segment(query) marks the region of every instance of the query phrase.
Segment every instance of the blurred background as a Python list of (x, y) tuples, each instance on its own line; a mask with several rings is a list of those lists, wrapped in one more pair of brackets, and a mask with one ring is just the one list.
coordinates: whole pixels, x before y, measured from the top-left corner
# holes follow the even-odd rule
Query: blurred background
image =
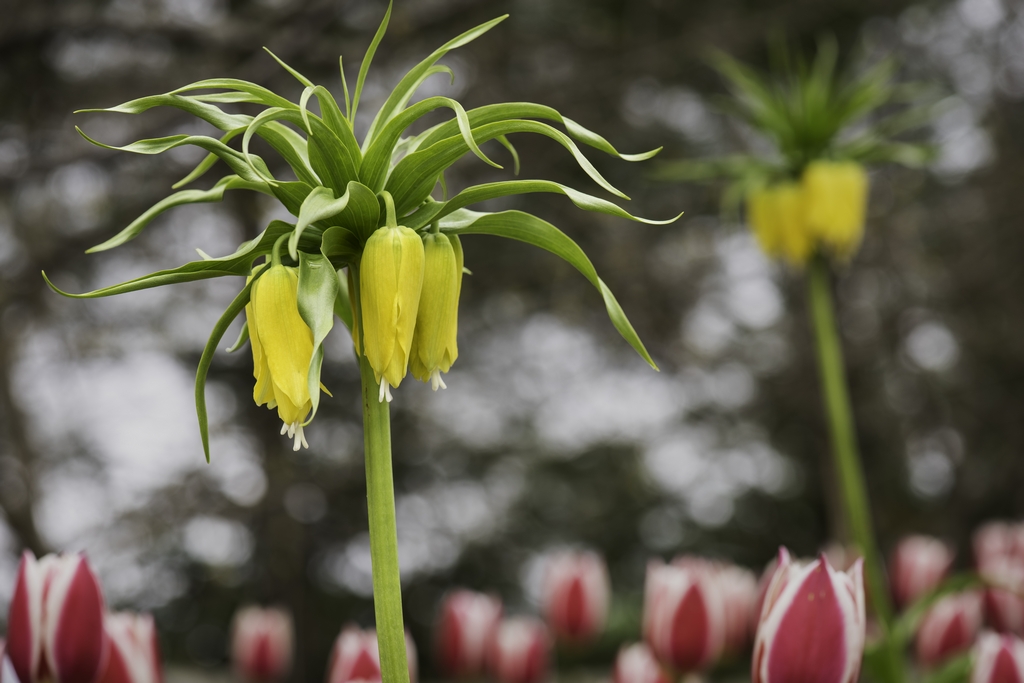
[[(467, 237), (458, 360), (442, 393), (408, 380), (393, 403), (398, 521), (407, 621), (420, 647), (423, 676), (434, 677), (430, 635), (439, 599), (453, 585), (496, 591), (512, 613), (536, 610), (540, 557), (553, 548), (585, 545), (608, 557), (615, 595), (612, 632), (587, 661), (607, 667), (621, 638), (638, 638), (640, 597), (647, 558), (699, 552), (760, 569), (781, 543), (806, 556), (839, 537), (803, 278), (763, 257), (744, 226), (721, 217), (718, 189), (652, 180), (659, 161), (723, 154), (743, 148), (747, 136), (715, 108), (724, 86), (704, 61), (712, 46), (762, 66), (773, 31), (812, 51), (817, 37), (834, 34), (848, 60), (895, 56), (905, 79), (933, 83), (943, 95), (927, 133), (938, 153), (927, 171), (882, 168), (873, 172), (867, 240), (838, 280), (838, 304), (864, 461), (882, 547), (915, 530), (957, 543), (966, 566), (970, 530), (986, 519), (1024, 516), (1024, 101), (1024, 1), (906, 2), (902, 0), (399, 0), (364, 93), (363, 126), (404, 71), (449, 37), (504, 12), (512, 16), (488, 35), (442, 60), (456, 72), (455, 86), (436, 76), (420, 93), (455, 95), (468, 107), (524, 99), (552, 106), (631, 153), (665, 145), (657, 160), (635, 165), (591, 152), (600, 171), (632, 197), (628, 210), (651, 219), (686, 213), (676, 224), (655, 228), (578, 210), (561, 195), (494, 201), (488, 210), (525, 206), (565, 230), (588, 252), (662, 369), (653, 373), (615, 333), (593, 288), (570, 266), (532, 247), (486, 237)], [(226, 665), (229, 616), (243, 602), (278, 603), (294, 611), (298, 635), (294, 681), (321, 681), (330, 644), (343, 623), (373, 624), (357, 365), (341, 328), (330, 337), (323, 381), (333, 392), (307, 433), (311, 449), (293, 454), (275, 415), (253, 405), (250, 351), (217, 355), (210, 375), (212, 463), (204, 463), (193, 406), (193, 371), (210, 328), (239, 286), (221, 279), (95, 301), (65, 300), (46, 289), (40, 269), (66, 290), (84, 291), (194, 259), (194, 248), (219, 256), (255, 234), (282, 211), (260, 194), (228, 193), (223, 203), (182, 207), (159, 218), (137, 241), (101, 255), (82, 255), (159, 200), (202, 156), (190, 147), (152, 158), (97, 149), (76, 135), (75, 124), (109, 144), (207, 129), (179, 112), (71, 115), (77, 109), (108, 106), (216, 75), (253, 80), (297, 100), (302, 88), (259, 48), (265, 45), (313, 80), (340, 91), (336, 57), (343, 53), (350, 84), (386, 5), (378, 0), (1, 0), (0, 50), (0, 619), (5, 618), (20, 550), (86, 549), (114, 606), (154, 611), (170, 663), (215, 671)], [(519, 135), (522, 176), (552, 179), (599, 193), (553, 141)], [(452, 189), (507, 176), (468, 156), (447, 175)]]

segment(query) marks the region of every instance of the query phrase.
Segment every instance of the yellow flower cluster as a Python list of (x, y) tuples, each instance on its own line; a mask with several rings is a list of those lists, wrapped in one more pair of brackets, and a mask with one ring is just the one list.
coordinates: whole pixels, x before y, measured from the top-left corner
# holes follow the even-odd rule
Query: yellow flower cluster
[(457, 311), (461, 286), (463, 262), (462, 251), (458, 238), (431, 232), (422, 237), (408, 227), (396, 226), (377, 229), (367, 241), (360, 261), (361, 335), (364, 354), (380, 385), (379, 400), (392, 400), (391, 387), (397, 388), (410, 368), (417, 379), (430, 382), (435, 390), (445, 386), (440, 374), (449, 370), (457, 355)]
[(799, 183), (787, 182), (757, 189), (749, 194), (747, 200), (748, 220), (761, 247), (769, 256), (784, 258), (794, 265), (802, 265), (819, 249), (829, 250), (841, 258), (848, 258), (856, 251), (862, 238), (868, 190), (868, 178), (862, 166), (851, 162), (816, 161), (807, 166)]

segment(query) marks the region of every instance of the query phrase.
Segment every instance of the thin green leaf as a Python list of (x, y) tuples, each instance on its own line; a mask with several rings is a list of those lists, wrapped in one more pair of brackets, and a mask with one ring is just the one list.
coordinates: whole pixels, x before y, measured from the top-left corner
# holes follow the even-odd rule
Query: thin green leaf
[(362, 250), (359, 238), (351, 231), (341, 226), (334, 226), (327, 229), (323, 234), (321, 245), (321, 253), (336, 266), (357, 262)]
[(423, 75), (441, 58), (450, 51), (465, 45), (479, 37), (504, 20), (509, 15), (503, 15), (475, 27), (463, 33), (442, 45), (408, 72), (393, 90), (374, 118), (364, 141), (364, 147), (368, 147), (375, 137), (377, 130), (387, 124), (401, 109), (408, 100), (411, 94), (422, 81)]
[(346, 186), (346, 193), (350, 199), (344, 209), (332, 219), (331, 224), (343, 227), (351, 231), (358, 239), (360, 243), (365, 241), (379, 225), (381, 213), (380, 204), (377, 196), (371, 189), (360, 183), (352, 181)]
[(109, 108), (79, 110), (74, 113), (87, 113), (104, 112), (138, 114), (159, 106), (167, 106), (176, 108), (191, 114), (225, 131), (247, 126), (250, 116), (229, 114), (216, 107), (193, 98), (170, 93), (140, 98)]
[(350, 334), (353, 328), (353, 315), (350, 298), (348, 284), (347, 272), (340, 269), (336, 271), (338, 276), (339, 290), (338, 296), (335, 299), (334, 313), (343, 323), (348, 330)]
[(313, 83), (296, 70), (290, 66), (281, 59), (268, 48), (264, 45), (263, 49), (281, 66), (302, 84), (307, 87), (313, 87)]
[(288, 211), (297, 217), (301, 208), (303, 202), (313, 189), (312, 185), (299, 181), (293, 181), (289, 182), (278, 182), (270, 187), (271, 191), (285, 207)]
[(305, 424), (309, 423), (315, 415), (319, 406), (321, 368), (324, 354), (323, 341), (334, 325), (334, 304), (339, 292), (338, 276), (335, 269), (327, 258), (322, 254), (308, 254), (304, 252), (299, 255), (299, 268), (297, 298), (299, 314), (313, 334), (313, 345), (314, 351), (308, 373), (308, 387), (312, 405), (312, 411)]
[(509, 151), (513, 159), (514, 165), (513, 174), (518, 176), (520, 172), (520, 159), (517, 151), (513, 144), (508, 139), (506, 136), (502, 135), (496, 137), (497, 141)]
[[(204, 175), (216, 162), (219, 158), (216, 154), (208, 153), (200, 163), (187, 175), (172, 185), (172, 189), (178, 189), (193, 182)], [(226, 132), (220, 139), (221, 142), (226, 144), (245, 130), (240, 128)]]
[(535, 245), (560, 257), (581, 272), (601, 293), (610, 320), (622, 336), (653, 369), (657, 368), (614, 296), (598, 275), (588, 257), (575, 242), (553, 225), (533, 215), (513, 210), (494, 213), (476, 213), (464, 209), (454, 213), (440, 223), (442, 231), (454, 234), (485, 234), (509, 238)]
[(249, 339), (248, 321), (244, 322), (236, 340), (230, 347), (226, 349), (226, 353), (233, 353), (241, 348)]
[(354, 122), (356, 115), (359, 102), (369, 68), (376, 51), (386, 31), (390, 19), (393, 2), (389, 1), (389, 5), (380, 25), (365, 54), (360, 67), (355, 90), (353, 97), (351, 111), (349, 118), (350, 122)]
[(966, 683), (969, 679), (971, 675), (974, 663), (974, 659), (973, 652), (968, 651), (943, 664), (940, 668), (927, 674), (924, 678), (923, 683)]
[(357, 140), (354, 135), (351, 123), (342, 115), (337, 102), (328, 90), (322, 86), (315, 86), (313, 92), (318, 100), (321, 111), (321, 117), (327, 127), (331, 129), (338, 137), (349, 151), (350, 155), (357, 160), (361, 158), (361, 151)]
[(186, 190), (174, 193), (155, 204), (117, 234), (104, 242), (87, 250), (87, 253), (101, 252), (118, 246), (133, 239), (154, 219), (166, 210), (180, 205), (221, 201), (226, 190), (235, 189), (243, 189), (256, 191), (273, 196), (268, 187), (262, 183), (253, 183), (232, 175), (221, 179), (210, 190)]
[(298, 258), (297, 248), (300, 237), (306, 228), (315, 222), (334, 218), (343, 211), (348, 204), (350, 196), (347, 191), (341, 198), (335, 199), (332, 190), (323, 186), (314, 188), (302, 203), (294, 231), (289, 239), (288, 246), (290, 256), (294, 259)]
[[(306, 157), (302, 156), (302, 150), (295, 147), (291, 139), (281, 134), (282, 130), (289, 131), (283, 125), (270, 133), (277, 143), (278, 150), (289, 164), (300, 181), (313, 185), (320, 185), (320, 180), (310, 166)], [(243, 136), (241, 153), (252, 168), (254, 173), (262, 175), (261, 171), (251, 162), (254, 157), (249, 151), (249, 146), (252, 136), (259, 133), (267, 134), (262, 129), (275, 121), (282, 119), (291, 119), (294, 114), (292, 110), (274, 107), (266, 109), (257, 116), (253, 118), (246, 128)], [(269, 176), (269, 170), (264, 181), (271, 184), (277, 181)]]
[(345, 116), (351, 122), (350, 112), (351, 114), (351, 102), (349, 90), (345, 74), (342, 56), (339, 55), (339, 69), (344, 97), (345, 111)]
[[(412, 84), (410, 88), (406, 90), (405, 95), (402, 99), (398, 101), (395, 111), (400, 112), (405, 109), (409, 101), (415, 93), (430, 76), (443, 73), (449, 75), (450, 84), (454, 84), (455, 78), (454, 71), (449, 67), (442, 65), (434, 65), (421, 74), (415, 83)], [(378, 125), (376, 120), (370, 124), (373, 137), (369, 135), (364, 137), (363, 148), (368, 149), (371, 144), (375, 141), (379, 131), (385, 124)]]
[(360, 160), (344, 144), (340, 138), (317, 117), (310, 115), (308, 119), (311, 127), (308, 145), (310, 164), (325, 186), (332, 188), (337, 196), (342, 194), (348, 183), (358, 179)]
[(949, 577), (934, 589), (918, 599), (903, 612), (892, 626), (891, 637), (901, 648), (910, 642), (916, 633), (921, 621), (929, 609), (938, 601), (945, 596), (985, 586), (984, 580), (975, 573), (961, 573)]
[(223, 89), (246, 93), (252, 97), (251, 102), (273, 107), (295, 107), (294, 103), (262, 86), (244, 80), (229, 78), (212, 78), (198, 81), (176, 89), (169, 94), (175, 94), (203, 89)]

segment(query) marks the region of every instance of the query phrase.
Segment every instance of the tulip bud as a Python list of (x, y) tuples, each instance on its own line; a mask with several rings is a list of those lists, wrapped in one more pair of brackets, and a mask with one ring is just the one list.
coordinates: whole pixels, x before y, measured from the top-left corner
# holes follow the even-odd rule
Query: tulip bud
[(27, 550), (22, 556), (9, 612), (7, 654), (18, 679), (23, 683), (50, 681), (57, 683), (94, 683), (101, 672), (107, 655), (108, 644), (103, 629), (104, 602), (100, 586), (85, 557), (80, 554), (48, 555), (38, 560)]
[(757, 189), (748, 196), (748, 219), (753, 229), (755, 237), (764, 252), (773, 257), (783, 257), (794, 265), (800, 265), (806, 262), (814, 247), (804, 222), (804, 212), (803, 195), (801, 187), (794, 183), (782, 183), (770, 187)]
[(787, 683), (791, 681), (814, 681), (818, 683), (854, 683), (858, 678), (865, 639), (865, 614), (862, 560), (857, 560), (847, 573), (834, 570), (823, 555), (818, 560), (802, 565), (791, 560), (788, 552), (783, 547), (780, 551), (779, 563), (766, 594), (755, 641), (752, 669), (752, 683)]
[(664, 670), (652, 653), (647, 645), (643, 643), (634, 643), (619, 650), (614, 666), (612, 683), (672, 683), (672, 679)]
[(890, 577), (894, 599), (898, 606), (905, 607), (937, 587), (945, 577), (955, 557), (954, 550), (947, 544), (937, 539), (925, 536), (916, 535), (906, 537), (900, 541), (893, 553), (890, 563)]
[(361, 333), (364, 354), (380, 384), (380, 400), (391, 400), (390, 387), (398, 388), (407, 371), (424, 277), (424, 246), (418, 234), (409, 228), (395, 225), (381, 228), (375, 231), (366, 242), (360, 263)]
[(606, 565), (601, 557), (591, 552), (576, 552), (568, 551), (556, 555), (548, 559), (544, 584), (543, 604), (548, 624), (558, 639), (576, 644), (591, 640), (603, 630), (606, 621), (610, 594), (610, 585)]
[(457, 333), (458, 305), (461, 286), (463, 263), (461, 246), (456, 236), (449, 237), (441, 233), (429, 233), (423, 237), (424, 257), (424, 269), (423, 282), (409, 362), (413, 375), (422, 382), (430, 381), (433, 389), (446, 388), (441, 376), (442, 372), (446, 373), (457, 358)]
[[(377, 634), (374, 629), (361, 629), (356, 626), (349, 626), (341, 631), (333, 646), (328, 666), (327, 683), (350, 683), (356, 681), (372, 683), (382, 681)], [(410, 634), (406, 630), (405, 639), (407, 660), (411, 683), (416, 683), (418, 676), (417, 651)]]
[(984, 595), (984, 610), (987, 623), (994, 630), (1001, 633), (1014, 633), (1018, 635), (1024, 635), (1024, 598), (1012, 592), (998, 588), (989, 588)]
[(749, 647), (753, 634), (752, 626), (756, 624), (756, 611), (759, 605), (758, 583), (753, 573), (745, 569), (731, 565), (724, 565), (719, 568), (717, 579), (725, 607), (725, 651), (734, 656), (739, 654)]
[(487, 647), (501, 619), (502, 607), (499, 598), (466, 590), (458, 590), (447, 595), (443, 601), (437, 626), (437, 652), (441, 669), (449, 676), (459, 678), (477, 677), (483, 672)]
[(665, 665), (684, 673), (702, 670), (715, 662), (723, 651), (726, 638), (726, 609), (721, 591), (713, 575), (698, 561), (688, 560), (671, 565), (655, 560), (648, 564), (645, 585), (643, 621), (644, 638), (657, 658)]
[(1000, 522), (994, 522), (985, 525), (975, 532), (973, 540), (975, 558), (979, 574), (990, 583), (1014, 592), (1024, 593), (1024, 524), (1011, 524)]
[(151, 614), (107, 613), (104, 620), (104, 628), (110, 643), (110, 650), (104, 672), (100, 677), (98, 683), (162, 683), (163, 679), (156, 629)]
[(806, 166), (802, 180), (806, 227), (809, 234), (834, 250), (842, 257), (850, 256), (857, 248), (863, 235), (868, 189), (868, 177), (861, 165), (851, 162), (815, 161)]
[(981, 635), (975, 648), (974, 663), (970, 681), (974, 683), (1024, 683), (1024, 641), (1015, 636), (997, 634), (989, 632)]
[(302, 424), (312, 409), (308, 386), (308, 373), (313, 352), (313, 334), (299, 314), (297, 301), (298, 269), (277, 263), (269, 266), (268, 270), (253, 284), (246, 312), (253, 357), (255, 383), (253, 395), (256, 404), (276, 408), (283, 423), (282, 433), (294, 439), (294, 451), (308, 445), (304, 437)]
[(550, 641), (547, 629), (540, 620), (530, 617), (517, 617), (504, 620), (498, 625), (488, 651), (488, 667), (493, 677), (500, 683), (538, 683), (547, 677)]
[(969, 649), (979, 634), (982, 624), (982, 601), (980, 592), (971, 592), (944, 597), (931, 607), (923, 619), (917, 633), (916, 644), (917, 659), (925, 668), (939, 664), (955, 654)]
[(293, 626), (290, 614), (283, 609), (249, 606), (238, 610), (234, 616), (231, 638), (231, 657), (234, 670), (241, 679), (255, 683), (267, 683), (285, 678), (291, 669), (293, 653)]

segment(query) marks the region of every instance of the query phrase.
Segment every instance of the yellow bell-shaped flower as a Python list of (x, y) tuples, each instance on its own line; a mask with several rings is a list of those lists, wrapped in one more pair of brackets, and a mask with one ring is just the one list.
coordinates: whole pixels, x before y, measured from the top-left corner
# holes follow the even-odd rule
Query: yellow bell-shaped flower
[(868, 189), (868, 176), (861, 165), (851, 162), (814, 161), (806, 167), (802, 180), (804, 199), (805, 220), (810, 234), (841, 257), (849, 257), (858, 247), (863, 235)]
[(386, 226), (375, 231), (366, 242), (360, 264), (361, 327), (360, 332), (364, 354), (380, 385), (380, 400), (391, 400), (390, 387), (398, 387), (406, 374), (412, 345), (424, 276), (424, 248), (420, 237), (415, 231), (403, 226)]
[(449, 237), (440, 233), (429, 233), (423, 237), (425, 261), (423, 284), (410, 359), (410, 369), (415, 378), (425, 382), (429, 380), (434, 390), (446, 387), (440, 373), (448, 371), (457, 357), (457, 332), (458, 304), (461, 285), (463, 261), (461, 245), (456, 236)]
[(752, 191), (748, 197), (748, 219), (752, 227), (756, 238), (763, 251), (771, 257), (782, 257), (794, 265), (803, 265), (812, 253), (813, 241), (804, 221), (804, 204), (803, 191), (800, 185), (788, 182)]
[[(298, 274), (296, 268), (274, 264), (253, 284), (249, 303), (245, 308), (253, 357), (255, 383), (253, 397), (258, 406), (266, 404), (270, 409), (276, 408), (283, 423), (282, 433), (294, 439), (294, 449), (308, 445), (304, 437), (302, 425), (313, 407), (308, 389), (308, 373), (313, 352), (313, 334), (299, 314), (297, 303)], [(265, 266), (261, 266), (254, 271), (254, 275)]]

